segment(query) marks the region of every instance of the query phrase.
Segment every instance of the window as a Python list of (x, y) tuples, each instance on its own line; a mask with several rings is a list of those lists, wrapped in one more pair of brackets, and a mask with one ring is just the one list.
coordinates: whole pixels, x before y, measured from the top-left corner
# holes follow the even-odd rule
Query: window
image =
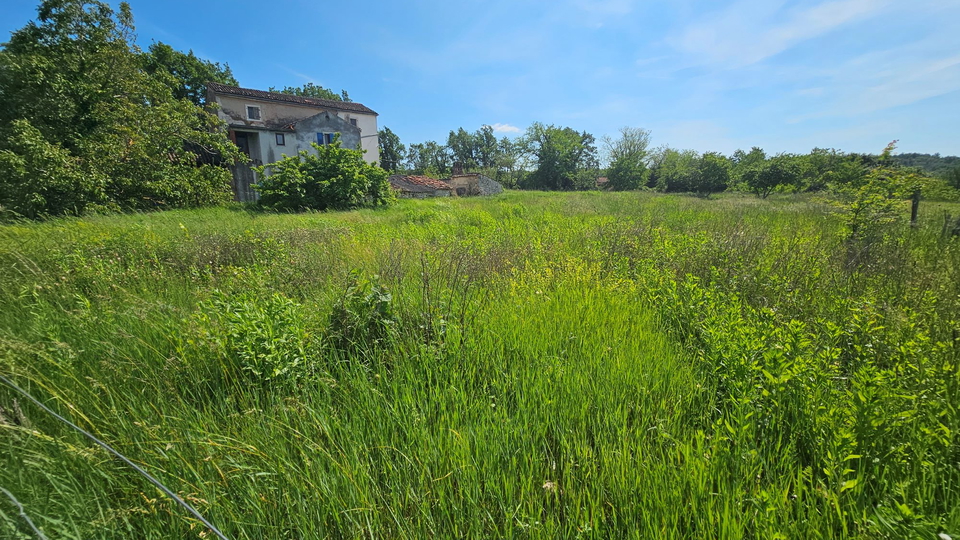
[(277, 133), (276, 135), (275, 133), (276, 139), (276, 145), (281, 146), (285, 145), (285, 134), (281, 133)]
[(248, 105), (246, 106), (247, 114), (247, 120), (261, 120), (261, 111), (259, 106), (254, 106)]
[(351, 125), (356, 126), (357, 126), (357, 119), (355, 118), (351, 118), (349, 121)]
[(335, 138), (338, 133), (317, 133), (317, 140), (318, 144), (323, 145), (328, 145), (332, 144)]

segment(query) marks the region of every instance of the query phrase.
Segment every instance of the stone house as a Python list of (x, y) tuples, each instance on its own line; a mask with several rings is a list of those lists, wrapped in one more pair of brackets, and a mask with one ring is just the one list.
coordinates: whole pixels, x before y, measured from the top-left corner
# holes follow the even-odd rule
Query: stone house
[(454, 174), (446, 181), (455, 191), (458, 196), (482, 196), (495, 195), (503, 192), (503, 188), (500, 183), (486, 176), (479, 173), (463, 173), (459, 174)]
[(414, 198), (449, 197), (454, 195), (454, 188), (440, 180), (424, 176), (406, 175), (393, 175), (388, 178), (392, 188), (397, 192), (398, 197), (403, 198)]
[(217, 104), (216, 113), (228, 125), (230, 138), (250, 159), (250, 164), (233, 166), (235, 200), (250, 201), (260, 198), (251, 186), (256, 182), (256, 175), (250, 166), (268, 164), (280, 160), (284, 155), (291, 156), (302, 150), (313, 151), (311, 143), (330, 144), (338, 134), (343, 147), (365, 150), (364, 160), (375, 163), (379, 162), (377, 113), (362, 104), (315, 98), (236, 87), (210, 82), (207, 86), (206, 104)]

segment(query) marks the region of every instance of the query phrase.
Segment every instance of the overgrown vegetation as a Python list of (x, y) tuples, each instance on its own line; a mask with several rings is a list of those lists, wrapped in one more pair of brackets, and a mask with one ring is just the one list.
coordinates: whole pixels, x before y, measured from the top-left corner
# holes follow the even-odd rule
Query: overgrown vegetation
[(388, 180), (388, 173), (381, 168), (364, 161), (363, 150), (342, 148), (338, 135), (336, 140), (331, 144), (323, 146), (313, 143), (314, 152), (300, 151), (297, 155), (285, 156), (279, 161), (256, 168), (262, 179), (254, 186), (261, 194), (260, 204), (269, 208), (291, 210), (318, 210), (384, 206), (393, 201), (393, 195)]
[(230, 200), (229, 171), (217, 164), (222, 161), (231, 162), (240, 156), (216, 118), (196, 105), (195, 74), (220, 69), (160, 45), (143, 55), (132, 42), (133, 20), (129, 5), (121, 2), (118, 13), (102, 2), (44, 0), (38, 10), (38, 20), (13, 33), (0, 50), (0, 177), (0, 217), (75, 214), (106, 209), (146, 209), (203, 206)]
[[(381, 212), (266, 214), (217, 209), (58, 220), (0, 229), (0, 372), (150, 470), (233, 538), (365, 537), (552, 538), (931, 538), (960, 535), (960, 353), (960, 240), (943, 229), (941, 215), (958, 207), (928, 203), (916, 228), (904, 224), (908, 203), (889, 198), (896, 220), (870, 220), (871, 234), (851, 238), (847, 215), (805, 196), (723, 196), (709, 200), (645, 193), (512, 193), (493, 199), (406, 201)], [(0, 387), (0, 480), (50, 538), (188, 538), (205, 532), (140, 478), (63, 426)], [(0, 537), (28, 536), (12, 505), (0, 501)]]

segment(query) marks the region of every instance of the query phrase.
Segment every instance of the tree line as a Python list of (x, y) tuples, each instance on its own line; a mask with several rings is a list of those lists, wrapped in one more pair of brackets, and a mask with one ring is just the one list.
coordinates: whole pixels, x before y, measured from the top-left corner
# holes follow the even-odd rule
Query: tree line
[[(686, 192), (704, 196), (728, 190), (750, 192), (764, 198), (775, 192), (809, 192), (856, 184), (881, 165), (905, 170), (920, 177), (927, 193), (937, 198), (956, 198), (960, 183), (960, 158), (907, 154), (902, 155), (849, 153), (834, 149), (815, 148), (806, 154), (781, 153), (769, 155), (760, 147), (736, 151), (730, 155), (664, 146), (651, 147), (649, 130), (625, 126), (614, 136), (595, 137), (590, 133), (567, 127), (534, 123), (519, 137), (497, 139), (490, 125), (471, 132), (461, 128), (450, 131), (445, 143), (430, 141), (405, 145), (387, 126), (381, 129), (380, 145), (381, 165), (388, 170), (409, 174), (423, 174), (440, 178), (448, 176), (456, 163), (468, 170), (482, 173), (512, 188), (550, 190), (585, 190), (589, 189), (632, 190), (644, 189), (665, 192)], [(926, 170), (913, 164), (938, 164), (936, 169)]]
[[(0, 51), (0, 217), (34, 217), (106, 210), (158, 209), (219, 204), (231, 198), (229, 165), (245, 159), (229, 138), (225, 124), (203, 106), (207, 81), (238, 85), (228, 65), (211, 62), (158, 41), (142, 51), (134, 41), (133, 15), (128, 4), (121, 2), (115, 12), (106, 2), (78, 0), (42, 0), (37, 19), (13, 33)], [(429, 141), (405, 145), (387, 126), (380, 130), (381, 167), (387, 171), (447, 177), (458, 163), (464, 170), (482, 172), (510, 188), (547, 190), (642, 189), (708, 195), (725, 190), (751, 191), (762, 197), (777, 191), (818, 191), (832, 186), (855, 185), (880, 165), (881, 156), (816, 149), (807, 154), (766, 154), (760, 147), (730, 154), (650, 146), (650, 131), (626, 127), (614, 136), (600, 137), (568, 127), (536, 122), (518, 138), (497, 137), (491, 125), (470, 132), (462, 127), (450, 132), (445, 142)], [(954, 197), (960, 185), (960, 158), (907, 154), (887, 158), (887, 165), (917, 172), (923, 179), (925, 193)], [(362, 157), (343, 155), (339, 163), (350, 163), (350, 177), (367, 177), (367, 183), (348, 186), (329, 207), (356, 206), (357, 201), (384, 200), (382, 175), (362, 166)], [(310, 83), (301, 87), (284, 87), (281, 92), (349, 102), (347, 91), (336, 92)], [(936, 172), (923, 174), (912, 166), (936, 167)]]

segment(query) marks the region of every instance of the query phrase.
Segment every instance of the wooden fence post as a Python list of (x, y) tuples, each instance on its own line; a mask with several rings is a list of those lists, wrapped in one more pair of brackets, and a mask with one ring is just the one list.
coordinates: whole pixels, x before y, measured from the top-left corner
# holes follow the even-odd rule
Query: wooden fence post
[(918, 187), (913, 193), (911, 200), (912, 204), (911, 209), (911, 218), (910, 222), (911, 226), (915, 227), (917, 226), (918, 214), (920, 202), (921, 191)]

